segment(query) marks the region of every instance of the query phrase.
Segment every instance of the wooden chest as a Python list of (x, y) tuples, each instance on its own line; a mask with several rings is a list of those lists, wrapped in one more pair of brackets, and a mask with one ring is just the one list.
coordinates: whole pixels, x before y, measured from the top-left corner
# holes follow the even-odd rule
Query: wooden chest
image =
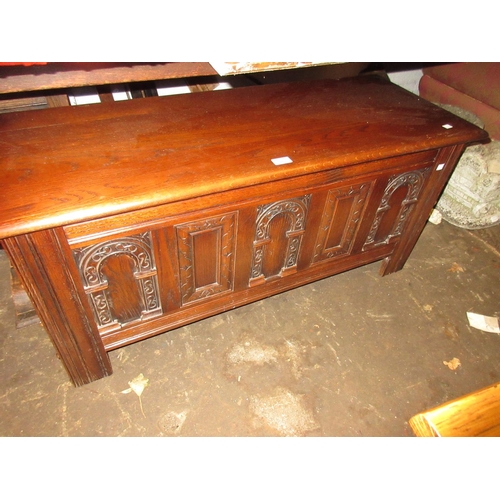
[(107, 351), (310, 282), (381, 259), (383, 275), (401, 269), (415, 244), (438, 197), (466, 145), (488, 139), (484, 131), (380, 78), (371, 77), (266, 85), (236, 89), (4, 115), (0, 117), (0, 238), (75, 386), (87, 383), (112, 373)]

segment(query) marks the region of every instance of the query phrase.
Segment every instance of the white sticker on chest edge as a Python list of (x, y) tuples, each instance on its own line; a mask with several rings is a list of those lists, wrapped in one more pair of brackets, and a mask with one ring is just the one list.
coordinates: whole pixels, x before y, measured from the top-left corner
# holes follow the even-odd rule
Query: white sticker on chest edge
[(282, 157), (271, 159), (274, 165), (281, 165), (286, 164), (293, 163), (293, 160), (287, 156), (283, 157)]

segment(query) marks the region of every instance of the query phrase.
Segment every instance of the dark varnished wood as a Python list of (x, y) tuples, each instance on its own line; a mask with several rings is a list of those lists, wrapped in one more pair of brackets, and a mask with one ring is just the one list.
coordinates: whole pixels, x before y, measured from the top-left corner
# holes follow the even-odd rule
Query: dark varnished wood
[(137, 82), (199, 76), (218, 75), (210, 63), (202, 62), (134, 63), (81, 63), (52, 63), (30, 66), (6, 66), (0, 67), (0, 94), (46, 89), (56, 89), (96, 85), (98, 86), (126, 82)]
[[(54, 109), (0, 117), (2, 138), (0, 183), (5, 187), (0, 194), (0, 236), (75, 384), (87, 383), (111, 372), (106, 351), (366, 263), (382, 260), (381, 274), (393, 273), (403, 267), (436, 201), (466, 144), (487, 139), (487, 133), (382, 79), (366, 77), (272, 85), (74, 108)], [(272, 158), (290, 157), (293, 162), (274, 166)]]

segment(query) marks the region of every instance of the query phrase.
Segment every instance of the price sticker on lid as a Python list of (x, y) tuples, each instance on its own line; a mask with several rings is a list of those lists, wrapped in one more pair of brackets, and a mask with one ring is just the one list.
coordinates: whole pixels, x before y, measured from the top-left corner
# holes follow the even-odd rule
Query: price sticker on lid
[(283, 157), (275, 158), (270, 161), (272, 161), (274, 165), (282, 165), (286, 164), (293, 163), (293, 161), (290, 157), (286, 156)]

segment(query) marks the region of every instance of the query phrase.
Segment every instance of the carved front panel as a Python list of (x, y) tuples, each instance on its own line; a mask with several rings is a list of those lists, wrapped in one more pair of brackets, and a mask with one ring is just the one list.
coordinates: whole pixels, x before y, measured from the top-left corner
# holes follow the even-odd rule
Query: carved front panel
[(363, 211), (367, 197), (371, 187), (372, 183), (365, 183), (336, 189), (331, 189), (328, 194), (319, 229), (315, 247), (315, 251), (312, 262), (316, 262), (349, 254), (351, 250), (358, 227), (361, 220)]
[(124, 237), (78, 249), (72, 250), (75, 259), (98, 326), (101, 332), (113, 330), (133, 321), (142, 320), (162, 314), (157, 275), (150, 233), (146, 232), (141, 234)]
[(179, 270), (182, 304), (184, 305), (233, 290), (236, 238), (236, 230), (237, 218), (236, 213), (230, 213), (199, 221), (192, 222), (176, 226), (178, 248)]
[(416, 202), (431, 168), (426, 168), (419, 170), (395, 175), (389, 178), (388, 183), (385, 190), (375, 218), (363, 248), (365, 250), (387, 244), (402, 234), (403, 229)]
[(256, 228), (253, 246), (253, 255), (250, 282), (250, 286), (260, 284), (271, 278), (284, 276), (296, 272), (297, 262), (305, 227), (306, 220), (311, 194), (306, 196), (270, 203), (259, 207), (257, 213)]

